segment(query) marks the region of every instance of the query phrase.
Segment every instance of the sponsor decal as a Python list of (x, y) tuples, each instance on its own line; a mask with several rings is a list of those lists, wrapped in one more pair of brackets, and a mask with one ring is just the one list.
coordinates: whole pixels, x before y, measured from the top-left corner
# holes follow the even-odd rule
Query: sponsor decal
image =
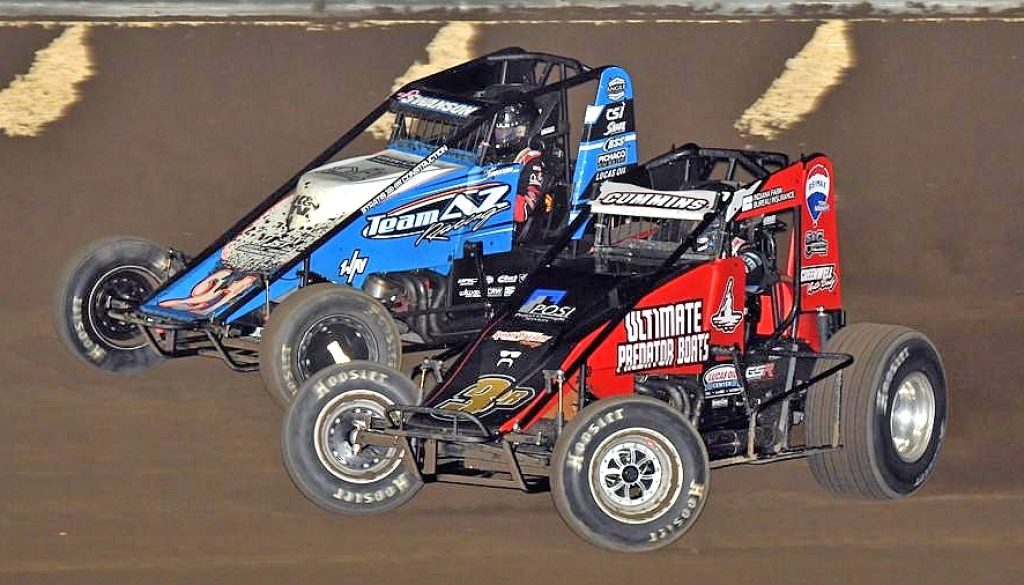
[(520, 168), (515, 166), (509, 166), (505, 167), (501, 167), (494, 169), (488, 169), (485, 173), (485, 178), (491, 178), (496, 176), (500, 176), (513, 173), (517, 174), (520, 172)]
[(625, 97), (626, 89), (626, 82), (624, 78), (620, 77), (614, 77), (607, 83), (607, 95), (610, 100), (618, 102)]
[(742, 211), (744, 212), (765, 207), (792, 200), (796, 198), (794, 190), (783, 192), (783, 187), (777, 187), (764, 191), (744, 196), (742, 203)]
[(823, 265), (806, 266), (801, 268), (800, 281), (802, 286), (806, 287), (806, 294), (812, 295), (822, 291), (833, 291), (837, 283), (835, 264), (825, 264)]
[(317, 382), (310, 390), (315, 395), (317, 400), (322, 400), (330, 395), (332, 391), (339, 385), (351, 380), (366, 380), (384, 383), (389, 379), (389, 374), (382, 372), (373, 370), (357, 369), (343, 369)]
[(346, 277), (346, 283), (351, 285), (356, 276), (364, 273), (370, 258), (368, 257), (360, 257), (360, 249), (355, 249), (351, 257), (342, 260), (339, 266), (339, 276)]
[(576, 310), (575, 306), (558, 304), (566, 295), (568, 291), (551, 289), (535, 289), (517, 311), (516, 315), (521, 318), (534, 321), (563, 321), (570, 317)]
[(588, 105), (584, 121), (587, 126), (585, 134), (586, 138), (584, 142), (589, 143), (600, 139), (604, 139), (633, 130), (633, 100), (625, 99), (620, 102), (603, 105)]
[(616, 372), (622, 373), (700, 363), (708, 360), (710, 333), (703, 329), (703, 304), (701, 300), (691, 300), (683, 302), (629, 311), (624, 320), (626, 342), (618, 345)]
[(407, 170), (412, 168), (415, 164), (414, 162), (396, 157), (385, 154), (377, 154), (370, 158), (369, 161), (375, 163)]
[(603, 135), (605, 137), (611, 136), (625, 131), (627, 126), (625, 118), (626, 108), (626, 103), (606, 107), (604, 119), (606, 123)]
[(398, 102), (404, 105), (448, 115), (465, 118), (470, 116), (481, 108), (478, 106), (458, 102), (436, 97), (429, 96), (424, 94), (419, 89), (414, 89), (409, 91), (397, 94), (396, 98)]
[(699, 483), (695, 480), (691, 480), (687, 495), (686, 505), (674, 519), (663, 527), (654, 532), (650, 532), (648, 538), (651, 543), (659, 542), (676, 532), (677, 530), (681, 530), (692, 521), (693, 515), (699, 504), (704, 494), (706, 487), (704, 483)]
[(830, 177), (825, 167), (820, 164), (816, 164), (812, 168), (806, 181), (805, 190), (805, 194), (808, 211), (815, 227), (817, 227), (818, 221), (825, 212), (829, 210)]
[(362, 233), (364, 237), (376, 239), (417, 236), (414, 245), (418, 245), (423, 242), (446, 241), (451, 232), (469, 226), (469, 231), (476, 231), (494, 215), (510, 207), (511, 203), (504, 198), (511, 190), (509, 185), (502, 183), (483, 183), (428, 195), (383, 214), (368, 215)]
[(623, 132), (626, 130), (626, 121), (619, 121), (617, 122), (610, 122), (607, 124), (605, 132), (604, 131), (603, 136), (609, 136)]
[[(709, 397), (719, 397), (741, 393), (742, 386), (734, 364), (721, 364), (708, 369), (703, 376), (705, 395)], [(773, 362), (748, 366), (745, 370), (745, 377), (747, 382), (762, 382), (774, 379), (777, 365)]]
[(496, 279), (496, 282), (500, 284), (516, 284), (525, 280), (527, 273), (521, 273), (517, 274), (499, 274)]
[(703, 378), (705, 393), (706, 397), (717, 397), (740, 393), (741, 391), (741, 386), (737, 370), (733, 364), (722, 364), (709, 369), (704, 373)]
[(615, 151), (602, 154), (597, 157), (597, 164), (599, 169), (622, 164), (626, 162), (627, 154), (627, 149), (621, 149)]
[(773, 362), (766, 362), (768, 363), (754, 365), (747, 367), (745, 372), (745, 376), (748, 382), (756, 382), (774, 380), (776, 373), (776, 364)]
[(517, 342), (527, 347), (536, 348), (550, 340), (552, 336), (539, 332), (522, 330), (520, 331), (504, 331), (498, 330), (492, 334), (491, 339), (497, 341)]
[(596, 181), (601, 181), (616, 178), (622, 176), (628, 171), (628, 167), (617, 167), (612, 169), (602, 170), (596, 173), (593, 180)]
[(566, 457), (566, 466), (574, 471), (579, 472), (583, 471), (586, 462), (584, 458), (584, 454), (588, 445), (597, 435), (599, 431), (610, 424), (624, 419), (624, 408), (618, 408), (602, 415), (591, 423), (586, 430), (579, 435), (579, 439), (575, 441), (570, 451)]
[[(485, 278), (487, 285), (491, 285), (497, 283), (497, 285), (511, 285), (509, 286), (487, 286), (487, 296), (493, 298), (509, 298), (514, 292), (516, 287), (514, 285), (524, 281), (527, 275), (526, 273), (520, 273), (518, 274), (508, 274), (488, 275)], [(471, 277), (464, 277), (456, 280), (457, 296), (464, 298), (481, 298), (481, 293), (478, 279)]]
[(829, 246), (828, 240), (825, 237), (824, 230), (808, 230), (804, 236), (804, 257), (808, 259), (817, 256), (828, 256)]
[(372, 180), (386, 175), (393, 172), (387, 168), (382, 166), (370, 166), (366, 167), (352, 166), (339, 166), (319, 170), (319, 173), (331, 175), (342, 179), (348, 182), (358, 182)]
[(608, 139), (603, 143), (602, 150), (606, 152), (625, 146), (626, 142), (626, 136), (617, 136)]
[(535, 394), (535, 390), (527, 387), (514, 386), (515, 379), (509, 376), (494, 374), (480, 376), (477, 381), (463, 389), (454, 396), (438, 405), (438, 408), (442, 409), (462, 412), (479, 416), (485, 415), (495, 410), (512, 410), (532, 398)]
[(92, 340), (85, 328), (83, 307), (84, 303), (82, 297), (76, 296), (72, 300), (72, 320), (74, 327), (76, 337), (87, 354), (94, 362), (99, 363), (106, 357), (107, 353), (99, 344)]
[(511, 350), (499, 350), (499, 358), (496, 363), (496, 367), (506, 366), (512, 368), (515, 360), (522, 356), (523, 351)]
[(610, 105), (605, 108), (605, 120), (611, 122), (620, 120), (625, 117), (626, 108), (626, 104), (617, 104), (615, 105)]
[(738, 311), (734, 308), (734, 277), (729, 277), (726, 284), (718, 310), (712, 316), (710, 320), (713, 327), (718, 330), (724, 333), (733, 333), (743, 320), (743, 314), (742, 310)]
[(388, 198), (415, 176), (430, 166), (448, 151), (448, 145), (442, 145), (412, 167), (405, 173), (361, 207), (360, 211), (364, 213), (376, 205)]
[(680, 209), (690, 211), (698, 211), (710, 207), (710, 201), (700, 198), (654, 192), (609, 192), (599, 196), (597, 201), (606, 205), (613, 205), (660, 208), (665, 209)]
[[(515, 287), (487, 287), (486, 292), (487, 298), (509, 298), (515, 291)], [(460, 298), (471, 299), (478, 299), (482, 298), (482, 294), (480, 288), (472, 288), (470, 289), (461, 289), (456, 293)]]
[(401, 493), (408, 491), (412, 485), (410, 477), (408, 473), (403, 471), (400, 475), (390, 480), (389, 484), (383, 487), (377, 489), (367, 490), (360, 488), (356, 490), (349, 490), (342, 487), (337, 488), (331, 495), (331, 497), (345, 502), (359, 504), (373, 504), (383, 502)]

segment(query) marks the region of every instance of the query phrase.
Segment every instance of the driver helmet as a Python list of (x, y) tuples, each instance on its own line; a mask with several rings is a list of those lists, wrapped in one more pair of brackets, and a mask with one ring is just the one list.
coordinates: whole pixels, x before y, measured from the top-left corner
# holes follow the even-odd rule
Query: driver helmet
[(523, 104), (512, 104), (501, 110), (496, 117), (494, 133), (494, 147), (497, 152), (504, 155), (516, 153), (526, 147), (526, 138), (530, 127), (536, 117), (536, 111)]

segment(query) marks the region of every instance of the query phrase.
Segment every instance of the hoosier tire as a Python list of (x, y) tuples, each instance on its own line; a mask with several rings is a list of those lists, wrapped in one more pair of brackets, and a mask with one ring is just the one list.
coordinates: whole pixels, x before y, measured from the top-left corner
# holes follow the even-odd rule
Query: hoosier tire
[(357, 360), (376, 362), (394, 368), (399, 368), (401, 356), (401, 341), (398, 329), (390, 313), (380, 302), (359, 290), (328, 283), (321, 283), (305, 287), (288, 296), (273, 312), (261, 341), (260, 356), (260, 373), (268, 392), (283, 409), (292, 402), (302, 382), (324, 367)]
[[(851, 354), (855, 360), (852, 366), (843, 372), (840, 435), (841, 450), (809, 456), (811, 473), (819, 484), (835, 494), (870, 499), (893, 499), (909, 495), (921, 487), (932, 473), (945, 435), (947, 412), (947, 390), (941, 358), (933, 344), (921, 333), (905, 327), (875, 324), (853, 324), (842, 329), (826, 343), (825, 351)], [(807, 440), (810, 445), (829, 445), (832, 441), (837, 376), (815, 384), (809, 391), (806, 406)], [(829, 364), (819, 363), (814, 371), (823, 371)]]
[(386, 512), (408, 502), (422, 486), (422, 482), (404, 467), (401, 449), (372, 446), (354, 447), (350, 439), (358, 419), (383, 418), (388, 407), (397, 404), (413, 405), (417, 402), (418, 390), (410, 380), (395, 370), (370, 362), (358, 361), (321, 370), (306, 381), (285, 417), (282, 439), (284, 464), (293, 482), (307, 498), (325, 510), (343, 514), (362, 515)]
[(152, 350), (140, 328), (112, 318), (107, 311), (117, 306), (137, 305), (145, 300), (181, 266), (179, 261), (171, 256), (167, 248), (143, 239), (127, 237), (116, 237), (95, 241), (82, 248), (64, 267), (60, 274), (54, 298), (53, 313), (55, 329), (64, 346), (77, 358), (94, 368), (115, 373), (133, 373), (162, 363), (164, 358)]
[(670, 544), (683, 535), (700, 515), (707, 497), (709, 474), (708, 458), (702, 438), (684, 416), (661, 401), (649, 397), (626, 396), (600, 400), (586, 407), (566, 426), (556, 445), (552, 461), (551, 489), (556, 508), (570, 529), (588, 542), (604, 548), (626, 552), (650, 551)]

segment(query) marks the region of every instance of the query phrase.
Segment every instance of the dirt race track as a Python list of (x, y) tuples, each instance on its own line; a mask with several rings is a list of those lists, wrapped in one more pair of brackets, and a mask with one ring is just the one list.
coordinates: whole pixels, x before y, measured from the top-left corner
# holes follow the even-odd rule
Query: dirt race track
[[(480, 53), (513, 44), (627, 67), (635, 78), (642, 155), (653, 156), (674, 142), (828, 153), (835, 159), (847, 305), (851, 321), (897, 322), (920, 328), (933, 338), (944, 356), (952, 394), (951, 423), (939, 466), (929, 486), (908, 500), (886, 504), (836, 500), (815, 485), (803, 461), (714, 471), (708, 507), (694, 529), (674, 546), (651, 555), (627, 556), (599, 551), (578, 540), (561, 523), (548, 496), (440, 485), (428, 486), (411, 504), (386, 516), (355, 519), (321, 513), (292, 486), (279, 460), (279, 411), (254, 375), (236, 375), (212, 360), (179, 360), (133, 378), (90, 372), (61, 348), (50, 324), (50, 300), (58, 267), (81, 245), (100, 236), (129, 233), (197, 252), (375, 104), (415, 60), (426, 61), (425, 48), (441, 25), (426, 23), (309, 32), (300, 26), (94, 27), (89, 36), (96, 74), (80, 86), (81, 101), (37, 138), (0, 138), (0, 283), (0, 582), (591, 583), (1024, 583), (1024, 402), (1020, 386), (1020, 348), (1024, 340), (1024, 199), (1018, 187), (1024, 183), (1024, 23), (993, 21), (855, 22), (849, 26), (857, 63), (811, 116), (771, 142), (741, 136), (732, 125), (809, 39), (818, 23), (785, 21), (735, 24), (493, 24), (480, 29), (473, 51)], [(62, 28), (0, 27), (0, 87), (7, 85)]]

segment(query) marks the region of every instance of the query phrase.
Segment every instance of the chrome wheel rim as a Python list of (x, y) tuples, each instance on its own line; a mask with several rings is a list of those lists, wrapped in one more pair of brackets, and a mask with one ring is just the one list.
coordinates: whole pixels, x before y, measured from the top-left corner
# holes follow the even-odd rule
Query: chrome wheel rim
[(335, 397), (321, 409), (314, 427), (314, 448), (321, 465), (335, 477), (353, 483), (363, 484), (377, 481), (387, 476), (401, 463), (397, 449), (374, 446), (356, 446), (352, 441), (356, 428), (356, 421), (372, 418), (384, 418), (386, 409), (392, 402), (378, 393), (367, 391), (350, 391)]
[(633, 428), (619, 431), (605, 439), (597, 448), (590, 464), (589, 475), (591, 491), (598, 506), (608, 515), (618, 521), (633, 524), (645, 523), (657, 518), (669, 510), (678, 497), (681, 485), (682, 461), (672, 443), (658, 432), (648, 429)]
[(935, 418), (935, 398), (933, 386), (927, 376), (922, 372), (913, 372), (900, 383), (893, 396), (890, 417), (890, 435), (893, 447), (898, 457), (906, 463), (913, 463), (921, 458), (930, 444)]

